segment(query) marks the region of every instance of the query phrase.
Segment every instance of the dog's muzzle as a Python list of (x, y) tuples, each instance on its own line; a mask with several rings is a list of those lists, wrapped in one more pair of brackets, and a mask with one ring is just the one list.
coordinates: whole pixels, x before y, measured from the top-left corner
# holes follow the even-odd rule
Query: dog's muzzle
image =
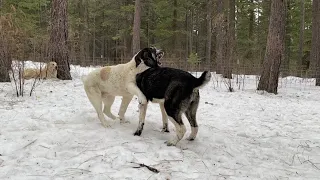
[(160, 66), (163, 64), (160, 62), (162, 51), (158, 49), (156, 51), (156, 56), (157, 64)]

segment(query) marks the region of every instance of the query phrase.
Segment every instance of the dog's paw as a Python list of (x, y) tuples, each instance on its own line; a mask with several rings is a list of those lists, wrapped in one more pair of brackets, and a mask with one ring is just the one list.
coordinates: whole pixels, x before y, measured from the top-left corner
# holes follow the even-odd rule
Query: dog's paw
[[(147, 100), (145, 96), (143, 95), (142, 95), (138, 97), (139, 104), (143, 104), (141, 105), (147, 104)], [(140, 109), (140, 106), (139, 107)]]
[(120, 119), (120, 124), (130, 124), (130, 121), (124, 119)]
[(143, 131), (139, 129), (135, 131), (137, 132), (134, 133), (134, 136), (140, 136), (142, 132)]
[(110, 124), (105, 122), (106, 123), (102, 123), (102, 126), (106, 128), (110, 128), (112, 126)]
[(168, 146), (176, 146), (177, 142), (177, 140), (175, 139), (171, 139), (173, 140), (169, 140), (165, 142), (167, 145)]
[(162, 128), (161, 132), (164, 133), (164, 132), (169, 133), (170, 132), (168, 128)]
[(192, 137), (188, 137), (189, 138), (185, 138), (187, 139), (185, 140), (192, 141), (196, 138)]

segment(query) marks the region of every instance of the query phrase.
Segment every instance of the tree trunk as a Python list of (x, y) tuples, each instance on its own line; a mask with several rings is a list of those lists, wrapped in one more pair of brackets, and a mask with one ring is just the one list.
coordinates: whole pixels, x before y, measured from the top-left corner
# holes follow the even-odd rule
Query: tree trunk
[(316, 79), (316, 86), (320, 86), (320, 0), (313, 0), (312, 9), (312, 32), (311, 55), (310, 60), (312, 65), (313, 75)]
[(192, 52), (193, 54), (193, 34), (194, 18), (194, 11), (193, 9), (189, 10), (191, 11), (191, 17), (188, 19), (190, 19), (189, 30), (189, 48), (188, 46), (189, 50), (189, 54), (188, 54), (189, 56)]
[(212, 40), (211, 42), (212, 38), (212, 13), (213, 5), (212, 1), (214, 0), (208, 0), (207, 9), (207, 35), (206, 39), (207, 37), (206, 50), (206, 65), (209, 66), (210, 66), (211, 62), (211, 48), (212, 44), (211, 46)]
[(228, 65), (226, 69), (227, 69), (228, 72), (225, 72), (225, 73), (229, 79), (232, 78), (232, 71), (231, 73), (233, 63), (235, 63), (235, 57), (236, 59), (235, 52), (235, 43), (236, 45), (235, 38), (235, 0), (229, 0), (228, 9), (229, 7), (228, 22), (228, 41), (227, 50), (228, 48), (227, 55), (227, 62), (226, 64)]
[(10, 55), (8, 44), (8, 41), (5, 41), (6, 38), (4, 37), (5, 35), (0, 32), (0, 82), (10, 82), (9, 70), (11, 69), (11, 65), (12, 61)]
[(253, 50), (254, 35), (253, 31), (254, 33), (255, 16), (254, 8), (255, 4), (254, 5), (254, 0), (250, 0), (249, 18), (248, 37), (250, 41), (249, 42), (249, 48), (247, 52), (246, 57), (251, 63), (253, 65), (254, 65)]
[(177, 26), (178, 28), (177, 22), (178, 14), (177, 16), (177, 11), (178, 5), (177, 0), (173, 0), (173, 12), (172, 29), (173, 33), (172, 42), (172, 47), (173, 45), (172, 51), (174, 52), (171, 52), (177, 56), (178, 54), (177, 50), (179, 49), (177, 43), (178, 45), (177, 32)]
[(305, 21), (305, 0), (301, 0), (301, 10), (300, 25), (300, 29), (299, 46), (299, 58), (298, 71), (298, 75), (302, 78), (305, 73), (306, 67), (304, 67), (303, 57), (303, 53), (304, 37)]
[(66, 80), (71, 80), (70, 68), (69, 59), (69, 55), (67, 43), (68, 37), (68, 33), (67, 10), (67, 0), (53, 0), (52, 2), (51, 17), (51, 32), (49, 41), (48, 52), (48, 60), (57, 62), (58, 66), (57, 76), (59, 79)]
[(135, 11), (134, 18), (133, 31), (132, 50), (133, 55), (137, 53), (140, 49), (140, 35), (141, 17), (141, 0), (135, 0)]
[(271, 5), (271, 10), (269, 26), (268, 34), (266, 51), (263, 66), (263, 68), (257, 90), (264, 90), (270, 93), (277, 94), (279, 71), (281, 61), (284, 57), (284, 53), (285, 28), (286, 0), (272, 0)]
[(286, 22), (286, 26), (285, 48), (285, 56), (280, 68), (282, 69), (282, 77), (287, 77), (289, 74), (290, 69), (289, 65), (291, 56), (291, 38), (291, 28), (292, 30), (291, 24), (292, 24), (289, 11), (290, 11), (291, 6), (291, 2), (289, 1), (287, 1), (287, 5)]
[(218, 1), (217, 2), (217, 17), (216, 21), (217, 25), (216, 30), (217, 28), (216, 49), (216, 62), (216, 70), (218, 74), (223, 74), (224, 77), (225, 75), (225, 69), (227, 64), (224, 61), (226, 57), (226, 53), (227, 35), (227, 22), (225, 14), (226, 0), (220, 0)]

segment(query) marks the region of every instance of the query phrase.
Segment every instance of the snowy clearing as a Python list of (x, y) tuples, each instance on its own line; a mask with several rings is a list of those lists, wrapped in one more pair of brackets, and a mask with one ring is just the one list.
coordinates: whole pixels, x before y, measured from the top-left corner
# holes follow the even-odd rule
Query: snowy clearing
[[(94, 109), (88, 100), (83, 89), (80, 76), (89, 72), (95, 67), (83, 68), (77, 66), (72, 66), (73, 81), (56, 81), (52, 80), (42, 81), (38, 84), (32, 97), (27, 96), (18, 98), (14, 96), (13, 85), (9, 83), (0, 83), (0, 179), (21, 179), (25, 180), (34, 179), (142, 179), (248, 179), (319, 179), (320, 175), (320, 88), (313, 86), (314, 80), (310, 80), (288, 77), (280, 80), (279, 95), (262, 94), (255, 91), (257, 81), (255, 76), (241, 76), (239, 81), (243, 80), (244, 85), (239, 88), (234, 84), (236, 92), (228, 93), (221, 79), (214, 76), (212, 82), (200, 91), (200, 104), (197, 115), (199, 126), (199, 132), (195, 141), (190, 142), (184, 139), (190, 134), (190, 127), (186, 119), (187, 132), (185, 136), (176, 147), (169, 147), (163, 143), (175, 134), (173, 125), (169, 123), (170, 133), (161, 133), (162, 123), (158, 104), (150, 104), (147, 112), (146, 123), (141, 137), (133, 136), (138, 124), (138, 103), (135, 97), (130, 104), (125, 118), (132, 123), (121, 124), (117, 121), (108, 120), (113, 123), (112, 128), (103, 128)], [(142, 163), (158, 169), (161, 173), (153, 173), (145, 167), (133, 168), (138, 166), (130, 162)], [(120, 105), (121, 99), (117, 97), (111, 111), (116, 115)], [(26, 84), (26, 93), (30, 88), (33, 80), (28, 80)]]

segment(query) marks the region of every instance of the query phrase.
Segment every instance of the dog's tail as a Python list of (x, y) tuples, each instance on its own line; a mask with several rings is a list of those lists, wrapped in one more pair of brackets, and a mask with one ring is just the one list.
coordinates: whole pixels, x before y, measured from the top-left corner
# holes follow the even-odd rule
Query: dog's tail
[(200, 77), (198, 78), (196, 78), (195, 85), (194, 89), (195, 87), (195, 89), (199, 89), (203, 87), (210, 81), (211, 77), (211, 73), (208, 71), (204, 71)]

